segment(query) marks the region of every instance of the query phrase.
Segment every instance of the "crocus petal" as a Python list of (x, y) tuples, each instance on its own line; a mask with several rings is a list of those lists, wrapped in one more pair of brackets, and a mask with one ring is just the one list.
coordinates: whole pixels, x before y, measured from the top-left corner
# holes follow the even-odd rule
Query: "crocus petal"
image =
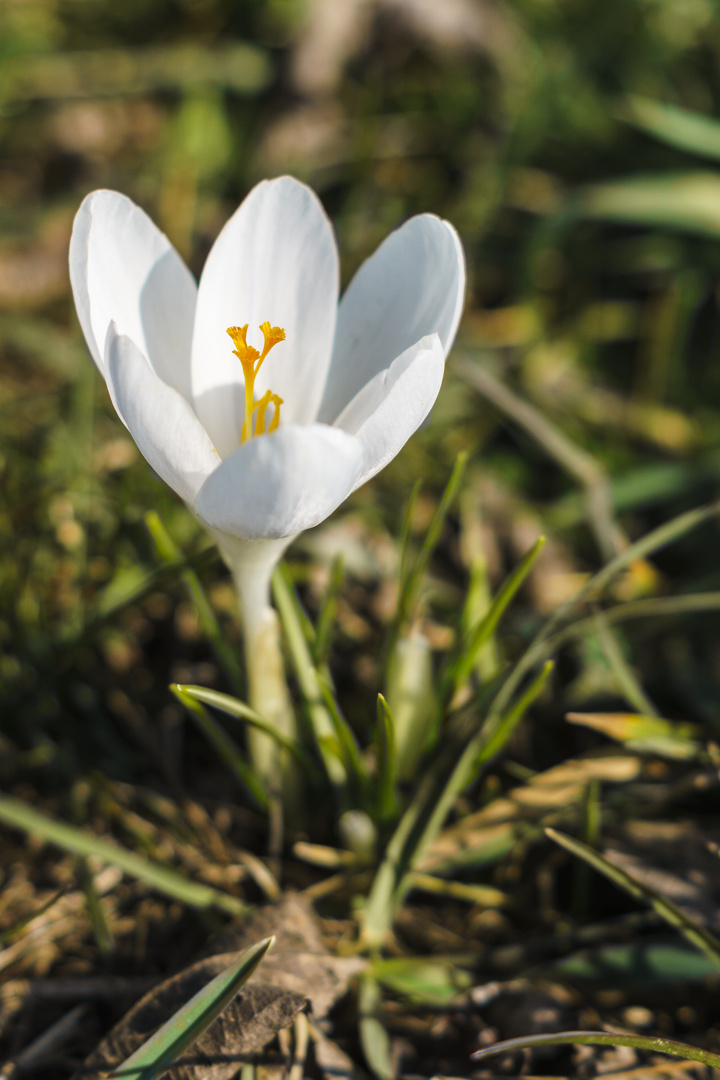
[(253, 439), (236, 450), (207, 480), (200, 491), (194, 507), (199, 518), (209, 527), (247, 540), (276, 539), (294, 535), (321, 522), (347, 497), (360, 475), (362, 464), (362, 450), (357, 439), (339, 430), (315, 423), (309, 427), (290, 425), (282, 427), (272, 434)]
[(335, 346), (324, 396), (318, 417), (319, 421), (332, 423), (363, 385), (422, 337), (436, 332), (439, 336), (446, 356), (452, 344), (461, 314), (465, 288), (465, 266), (461, 244), (453, 226), (433, 215), (425, 214), (413, 218), (387, 238), (356, 274), (340, 304)]
[(79, 318), (91, 355), (105, 376), (104, 347), (111, 320), (115, 322), (119, 333), (130, 337), (149, 361), (162, 380), (190, 400), (190, 353), (197, 290), (193, 277), (169, 241), (142, 210), (126, 197), (116, 192), (100, 190), (93, 193), (84, 200), (76, 216), (70, 247), (70, 276)]
[(127, 336), (118, 336), (112, 323), (108, 333), (105, 358), (115, 400), (127, 427), (144, 457), (157, 474), (185, 501), (192, 504), (202, 484), (220, 463), (208, 436), (185, 399), (158, 377), (137, 347)]
[(426, 418), (439, 393), (444, 373), (444, 350), (439, 335), (433, 334), (423, 338), (394, 360), (388, 369), (379, 373), (364, 386), (338, 417), (335, 426), (357, 437), (363, 449), (363, 465), (361, 473), (355, 484), (356, 488), (371, 478), (393, 458)]
[(269, 389), (283, 398), (282, 423), (312, 424), (317, 413), (329, 365), (336, 319), (339, 284), (338, 253), (331, 225), (316, 195), (306, 186), (288, 176), (263, 182), (254, 188), (222, 230), (211, 251), (201, 277), (192, 354), (192, 380), (195, 409), (223, 457), (239, 445), (242, 416), (242, 371), (226, 331), (229, 326), (249, 324), (248, 343), (259, 348), (263, 342), (258, 326), (266, 320), (286, 330), (286, 340), (276, 346), (265, 361), (255, 384), (256, 398)]

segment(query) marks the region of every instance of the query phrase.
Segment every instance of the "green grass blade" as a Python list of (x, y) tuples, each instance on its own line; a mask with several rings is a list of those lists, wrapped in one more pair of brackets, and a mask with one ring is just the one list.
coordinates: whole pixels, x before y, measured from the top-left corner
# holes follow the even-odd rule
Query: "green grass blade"
[(337, 788), (345, 788), (348, 772), (347, 761), (337, 737), (336, 728), (325, 700), (320, 674), (315, 664), (304, 632), (300, 611), (293, 591), (279, 568), (273, 575), (272, 582), (273, 592), (293, 666), (299, 682), (313, 734), (330, 783)]
[(640, 96), (630, 95), (625, 100), (621, 108), (620, 117), (666, 144), (689, 153), (720, 160), (720, 124), (716, 118)]
[(372, 966), (372, 976), (383, 986), (407, 1001), (434, 1006), (448, 1006), (473, 984), (472, 968), (478, 959), (470, 954), (460, 956), (405, 956), (384, 958), (375, 961)]
[(686, 535), (693, 530), (717, 517), (720, 513), (720, 500), (715, 500), (705, 505), (695, 508), (681, 514), (641, 537), (622, 551), (589, 580), (569, 602), (571, 607), (579, 600), (592, 596), (600, 596), (608, 585), (620, 575), (633, 562), (645, 558)]
[[(344, 767), (349, 784), (353, 784), (359, 793), (363, 791), (367, 778), (367, 773), (354, 734), (340, 713), (328, 674), (313, 663), (303, 626), (306, 618), (280, 568), (273, 577), (273, 589), (289, 648), (298, 650), (295, 654), (300, 665), (296, 670), (299, 680), (301, 672), (307, 676), (308, 682), (301, 689), (306, 696), (308, 704), (324, 705), (326, 711), (322, 718), (319, 711), (313, 714), (320, 722), (321, 739), (320, 748), (325, 748), (324, 762), (337, 761)], [(326, 735), (326, 721), (329, 717), (331, 729)]]
[(401, 564), (398, 612), (392, 636), (392, 643), (403, 625), (411, 616), (416, 605), (421, 584), (428, 567), (433, 552), (439, 541), (446, 517), (459, 492), (467, 463), (467, 452), (461, 452), (457, 457), (450, 477), (442, 497), (434, 511), (417, 557), (413, 560), (409, 553), (409, 519), (419, 488), (414, 489), (403, 527)]
[(412, 529), (412, 523), (416, 505), (422, 486), (422, 478), (418, 477), (414, 483), (404, 509), (399, 540), (399, 563), (398, 578), (400, 585), (400, 599), (402, 596), (404, 585), (407, 580), (412, 562), (412, 547), (411, 543)]
[(114, 866), (167, 896), (196, 908), (217, 908), (231, 915), (245, 914), (250, 910), (249, 906), (239, 899), (214, 888), (188, 880), (178, 872), (127, 850), (111, 841), (103, 840), (89, 833), (49, 817), (20, 801), (6, 796), (0, 796), (0, 821), (54, 844), (66, 851), (79, 856), (93, 856), (106, 865)]
[(560, 629), (579, 604), (587, 601), (600, 599), (608, 585), (627, 569), (635, 560), (643, 559), (717, 517), (720, 513), (720, 499), (681, 514), (653, 530), (626, 548), (604, 566), (550, 617), (509, 673), (494, 698), (487, 719), (494, 722), (504, 711), (530, 670), (553, 653), (565, 637)]
[(328, 713), (332, 721), (337, 739), (343, 753), (343, 758), (350, 778), (360, 794), (366, 787), (368, 776), (368, 771), (360, 752), (354, 733), (347, 722), (341, 714), (334, 696), (334, 689), (323, 672), (319, 672), (320, 686)]
[[(416, 844), (409, 862), (409, 869), (414, 868), (431, 842), (435, 839), (459, 794), (475, 776), (480, 768), (486, 764), (504, 748), (528, 709), (542, 692), (553, 669), (553, 662), (548, 662), (492, 732), (488, 730), (487, 724), (471, 739), (452, 772), (444, 788), (432, 809), (427, 822)], [(404, 895), (405, 883), (401, 882), (396, 908)]]
[(720, 1068), (720, 1055), (674, 1040), (659, 1037), (588, 1031), (569, 1031), (565, 1032), (523, 1036), (503, 1041), (477, 1051), (471, 1056), (475, 1060), (481, 1060), (491, 1055), (540, 1046), (563, 1045), (583, 1045), (624, 1046), (658, 1052), (698, 1062), (716, 1069)]
[(396, 639), (386, 670), (386, 698), (393, 716), (395, 729), (396, 765), (395, 779), (412, 781), (416, 777), (421, 761), (430, 754), (437, 742), (442, 717), (433, 668), (433, 650), (427, 638), (417, 626)]
[(72, 635), (63, 636), (62, 644), (68, 646), (90, 639), (98, 628), (111, 621), (127, 607), (140, 601), (152, 592), (169, 584), (177, 578), (184, 570), (197, 568), (217, 558), (214, 548), (209, 547), (189, 557), (145, 571), (140, 567), (129, 567), (119, 573), (114, 580), (101, 591), (82, 628), (76, 636)]
[(578, 207), (582, 215), (592, 218), (654, 229), (670, 229), (714, 239), (720, 238), (720, 175), (709, 170), (704, 172), (639, 174), (591, 185), (581, 190)]
[(125, 1080), (151, 1080), (162, 1075), (210, 1026), (229, 1004), (255, 971), (275, 939), (271, 936), (243, 952), (237, 960), (212, 980), (196, 994), (164, 1024), (136, 1051), (125, 1062), (110, 1073), (110, 1077)]
[[(242, 692), (244, 680), (241, 664), (235, 652), (224, 638), (222, 630), (197, 574), (191, 567), (186, 566), (179, 572), (196, 606), (201, 629), (211, 644), (219, 660), (237, 691)], [(166, 529), (159, 515), (154, 511), (149, 511), (145, 516), (145, 523), (159, 557), (168, 565), (177, 565), (182, 559), (182, 554)]]
[(69, 891), (66, 885), (37, 908), (0, 933), (0, 947), (4, 947), (8, 945), (25, 929), (36, 919), (43, 915), (55, 905)]
[(359, 1028), (360, 1042), (368, 1065), (378, 1080), (394, 1080), (396, 1073), (392, 1061), (390, 1039), (387, 1030), (378, 1015), (381, 1002), (381, 992), (378, 982), (369, 973), (361, 977), (358, 998)]
[(363, 914), (362, 935), (365, 942), (371, 949), (376, 949), (382, 944), (395, 916), (394, 899), (400, 882), (407, 868), (408, 854), (411, 838), (419, 823), (428, 804), (436, 793), (436, 779), (431, 773), (425, 777), (401, 818), (387, 845), (383, 859), (377, 871), (368, 895)]
[(207, 711), (197, 697), (184, 686), (172, 683), (169, 688), (185, 708), (195, 724), (216, 752), (223, 763), (242, 783), (261, 807), (267, 808), (267, 795), (260, 779), (248, 763), (240, 749)]
[(507, 903), (509, 899), (508, 895), (493, 887), (479, 884), (471, 884), (449, 880), (430, 874), (413, 871), (410, 875), (409, 885), (412, 889), (434, 895), (449, 897), (485, 907), (498, 907)]
[(94, 877), (86, 859), (78, 858), (78, 876), (79, 882), (85, 894), (87, 915), (92, 927), (98, 949), (101, 953), (110, 954), (114, 945), (114, 939), (106, 918), (102, 900), (95, 885)]
[(307, 771), (312, 771), (313, 765), (297, 742), (280, 731), (247, 704), (232, 696), (212, 689), (194, 685), (182, 684), (174, 684), (171, 688), (176, 695), (187, 695), (196, 701), (216, 708), (234, 718), (243, 720), (252, 726), (268, 734), (277, 742), (292, 753)]
[(479, 653), (493, 635), (505, 611), (531, 571), (545, 544), (545, 536), (540, 536), (503, 584), (493, 601), (488, 612), (467, 637), (452, 673), (453, 691), (457, 692), (467, 681), (475, 665)]
[(382, 824), (392, 820), (396, 812), (395, 781), (397, 765), (395, 723), (390, 707), (382, 694), (378, 694), (376, 734), (375, 738), (377, 758), (377, 770), (376, 779), (377, 791), (376, 812), (377, 820)]
[[(459, 627), (460, 641), (464, 641), (481, 622), (489, 612), (493, 601), (489, 578), (487, 560), (482, 552), (476, 551), (471, 561), (465, 598)], [(493, 679), (501, 669), (500, 652), (495, 638), (493, 634), (475, 659), (475, 672), (480, 683), (485, 684)], [(451, 664), (447, 663), (447, 670), (451, 669)], [(446, 676), (443, 672), (443, 682)]]
[(382, 943), (408, 890), (412, 885), (412, 872), (439, 831), (457, 796), (482, 766), (503, 748), (528, 708), (542, 691), (554, 665), (548, 662), (513, 707), (491, 733), (484, 728), (468, 742), (444, 783), (440, 779), (440, 770), (446, 768), (446, 761), (440, 759), (435, 770), (426, 776), (402, 817), (387, 846), (384, 858), (377, 872), (369, 893), (363, 920), (363, 935), (368, 945), (373, 948)]
[(677, 907), (673, 902), (638, 880), (611, 862), (592, 848), (578, 840), (550, 828), (545, 828), (546, 835), (560, 846), (584, 861), (632, 896), (649, 904), (661, 918), (684, 935), (689, 942), (711, 959), (720, 967), (720, 942), (711, 932), (695, 922)]
[(554, 668), (554, 661), (547, 661), (539, 673), (509, 711), (500, 720), (491, 732), (488, 722), (480, 735), (485, 735), (485, 740), (479, 750), (475, 766), (479, 768), (490, 760), (503, 749), (527, 710), (542, 692)]
[(427, 568), (431, 556), (439, 540), (448, 513), (459, 493), (467, 464), (468, 454), (465, 450), (457, 455), (450, 478), (440, 501), (433, 514), (424, 540), (421, 548), (419, 560), (414, 572), (416, 576), (422, 576)]
[(594, 614), (595, 632), (604, 656), (611, 668), (620, 689), (628, 702), (637, 712), (647, 715), (658, 715), (657, 710), (645, 692), (631, 666), (625, 658), (618, 638), (602, 611), (598, 609)]
[[(603, 616), (607, 624), (611, 626), (638, 619), (675, 618), (699, 612), (714, 611), (720, 610), (720, 592), (714, 591), (671, 596), (663, 596), (620, 603), (603, 609)], [(595, 621), (592, 616), (579, 619), (568, 624), (547, 642), (547, 649), (555, 651), (567, 642), (579, 638), (583, 638), (594, 631)]]
[(329, 653), (332, 641), (332, 637), (336, 622), (339, 597), (344, 577), (344, 557), (340, 555), (333, 560), (330, 572), (330, 578), (319, 608), (317, 622), (316, 639), (313, 651), (315, 663), (318, 667), (325, 662)]

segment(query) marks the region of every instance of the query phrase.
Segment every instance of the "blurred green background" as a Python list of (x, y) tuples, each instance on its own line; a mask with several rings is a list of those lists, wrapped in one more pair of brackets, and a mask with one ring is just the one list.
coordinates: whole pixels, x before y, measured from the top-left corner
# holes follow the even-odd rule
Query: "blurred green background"
[[(466, 316), (440, 401), (429, 426), (374, 483), (358, 493), (322, 536), (309, 536), (295, 549), (325, 559), (339, 545), (355, 552), (356, 612), (342, 620), (337, 670), (365, 704), (372, 699), (373, 651), (384, 619), (382, 583), (395, 572), (383, 555), (414, 477), (423, 475), (430, 507), (460, 449), (470, 450), (471, 470), (458, 533), (448, 539), (431, 598), (428, 632), (439, 651), (448, 644), (443, 622), (459, 609), (459, 576), (481, 549), (495, 583), (542, 529), (554, 536), (516, 629), (518, 641), (616, 545), (714, 493), (720, 473), (720, 387), (718, 297), (720, 242), (720, 19), (711, 0), (246, 0), (124, 0), (2, 0), (0, 11), (0, 683), (6, 744), (0, 779), (33, 775), (61, 788), (90, 765), (130, 778), (150, 760), (171, 774), (182, 753), (179, 714), (165, 689), (171, 679), (212, 683), (219, 678), (193, 612), (174, 579), (144, 590), (147, 575), (161, 573), (142, 519), (147, 509), (158, 509), (175, 539), (201, 568), (213, 558), (192, 519), (148, 470), (117, 420), (82, 343), (70, 297), (66, 264), (72, 218), (84, 194), (98, 187), (118, 188), (140, 203), (166, 231), (197, 275), (215, 234), (257, 180), (290, 171), (316, 188), (338, 228), (344, 281), (392, 228), (414, 213), (429, 210), (452, 220), (463, 238), (470, 267)], [(720, 651), (698, 615), (692, 635), (638, 631), (626, 645), (662, 708), (716, 725)], [(713, 588), (718, 583), (717, 531), (711, 527), (627, 578), (624, 596)], [(618, 694), (609, 667), (589, 644), (578, 649), (564, 680), (580, 703)], [(581, 490), (611, 477), (620, 541), (608, 516), (588, 528)], [(216, 562), (205, 576), (231, 641), (235, 632), (231, 589)], [(518, 412), (518, 400), (529, 404), (571, 442), (564, 458)], [(302, 561), (295, 568), (313, 605), (313, 571)], [(473, 365), (489, 374), (491, 385), (469, 391)], [(514, 391), (508, 403), (497, 398), (497, 385)]]

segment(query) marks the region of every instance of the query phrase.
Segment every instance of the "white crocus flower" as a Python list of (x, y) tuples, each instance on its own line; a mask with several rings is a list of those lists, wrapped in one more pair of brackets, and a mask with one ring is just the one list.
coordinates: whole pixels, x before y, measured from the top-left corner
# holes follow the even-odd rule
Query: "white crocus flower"
[(130, 199), (112, 191), (89, 194), (77, 214), (70, 249), (70, 274), (78, 315), (91, 355), (106, 381), (113, 404), (145, 458), (214, 535), (235, 576), (241, 600), (252, 687), (252, 651), (269, 619), (268, 585), (272, 569), (292, 537), (324, 520), (348, 495), (388, 463), (428, 415), (440, 389), (445, 361), (461, 315), (465, 281), (463, 251), (452, 225), (430, 214), (415, 217), (389, 236), (359, 270), (339, 304), (339, 259), (333, 228), (316, 195), (299, 181), (285, 177), (256, 185), (224, 227), (209, 254), (198, 286), (168, 239)]

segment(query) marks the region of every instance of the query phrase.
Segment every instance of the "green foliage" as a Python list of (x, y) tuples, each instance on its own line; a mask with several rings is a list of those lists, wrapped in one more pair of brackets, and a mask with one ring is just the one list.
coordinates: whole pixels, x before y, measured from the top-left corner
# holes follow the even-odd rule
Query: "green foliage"
[[(312, 798), (302, 840), (333, 903), (355, 906), (361, 946), (374, 956), (359, 995), (360, 1034), (367, 1063), (383, 1079), (394, 1069), (382, 995), (438, 1006), (468, 987), (462, 956), (384, 956), (399, 914), (420, 890), (434, 904), (497, 909), (518, 939), (547, 927), (532, 909), (513, 911), (506, 882), (520, 880), (518, 907), (533, 893), (538, 859), (524, 859), (553, 824), (591, 842), (555, 838), (583, 861), (567, 894), (557, 885), (557, 942), (573, 920), (602, 919), (592, 882), (597, 869), (692, 940), (700, 958), (658, 942), (653, 929), (631, 947), (622, 942), (559, 958), (555, 971), (632, 983), (632, 947), (661, 979), (700, 978), (718, 958), (715, 939), (663, 896), (624, 876), (595, 850), (603, 830), (621, 831), (636, 819), (705, 821), (704, 791), (718, 733), (716, 622), (720, 604), (717, 535), (720, 423), (719, 324), (720, 148), (717, 14), (709, 1), (483, 4), (480, 34), (468, 6), (460, 34), (381, 19), (335, 43), (328, 67), (301, 61), (310, 7), (299, 0), (139, 0), (117, 5), (36, 1), (0, 6), (0, 675), (2, 827), (31, 834), (68, 853), (104, 966), (117, 948), (93, 886), (97, 859), (182, 905), (237, 916), (247, 903), (144, 856), (142, 829), (125, 846), (97, 837), (92, 817), (74, 818), (74, 785), (116, 783), (181, 804), (186, 796), (255, 815), (272, 801), (247, 759), (246, 730), (269, 732), (298, 766)], [(459, 227), (470, 265), (468, 313), (431, 421), (371, 485), (357, 492), (322, 535), (300, 540), (272, 584), (300, 726), (297, 738), (281, 737), (246, 702), (234, 600), (221, 564), (194, 519), (148, 471), (115, 417), (80, 341), (67, 290), (66, 247), (72, 215), (86, 191), (106, 185), (129, 193), (160, 223), (197, 274), (221, 223), (256, 179), (289, 171), (318, 189), (342, 240), (344, 282), (389, 230), (414, 212), (436, 212)], [(575, 775), (587, 748), (645, 773), (643, 783)], [(567, 765), (572, 793), (553, 805), (540, 780)], [(55, 902), (9, 918), (4, 944)], [(713, 1055), (683, 1047), (667, 1051), (717, 1066)], [(625, 1044), (667, 1050), (669, 1041), (626, 1037)], [(264, 824), (247, 841), (262, 855)], [(555, 658), (552, 708), (545, 703)]]
[(453, 693), (457, 694), (465, 685), (476, 664), (479, 654), (491, 639), (505, 610), (531, 571), (545, 543), (545, 537), (540, 537), (510, 576), (503, 584), (498, 594), (493, 601), (486, 615), (471, 629), (461, 647), (459, 656), (450, 667), (448, 679), (452, 687)]
[(372, 972), (375, 979), (388, 989), (415, 1002), (435, 1006), (449, 1004), (471, 985), (472, 979), (470, 972), (462, 969), (461, 958), (436, 956), (432, 960), (416, 957), (381, 958), (373, 963)]

